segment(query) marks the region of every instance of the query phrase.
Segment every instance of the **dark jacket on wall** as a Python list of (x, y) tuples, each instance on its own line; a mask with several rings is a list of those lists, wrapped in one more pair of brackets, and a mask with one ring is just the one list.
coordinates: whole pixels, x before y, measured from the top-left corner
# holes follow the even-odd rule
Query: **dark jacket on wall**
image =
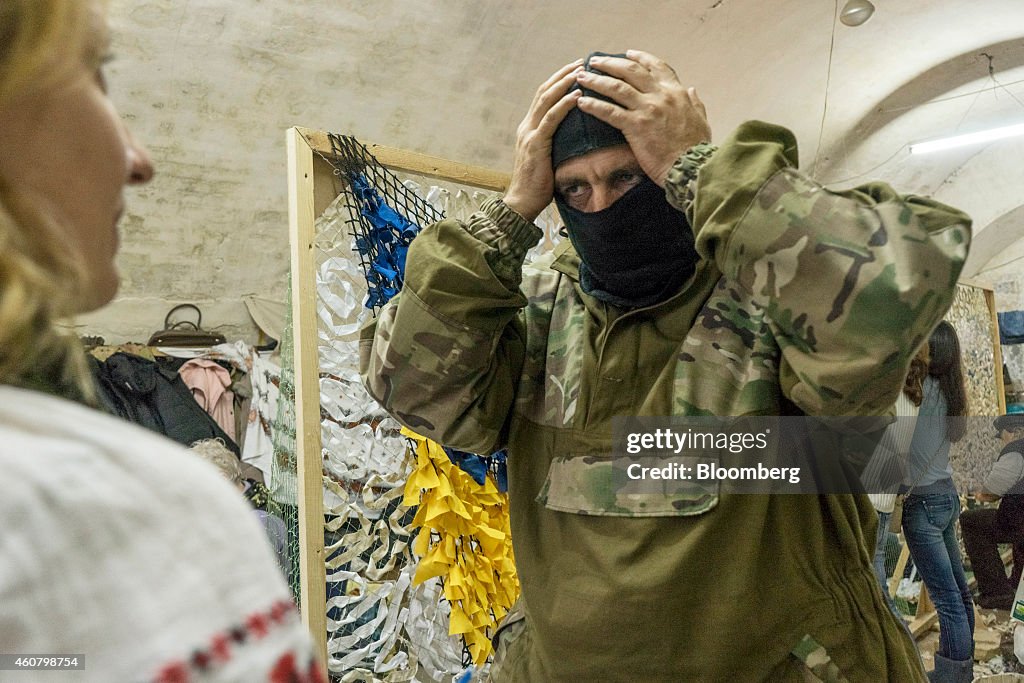
[(238, 445), (223, 431), (213, 418), (200, 406), (175, 370), (141, 357), (120, 352), (112, 355), (105, 362), (89, 358), (97, 385), (100, 405), (106, 411), (166, 436), (186, 446), (190, 446), (196, 441), (209, 438), (220, 438), (238, 456)]

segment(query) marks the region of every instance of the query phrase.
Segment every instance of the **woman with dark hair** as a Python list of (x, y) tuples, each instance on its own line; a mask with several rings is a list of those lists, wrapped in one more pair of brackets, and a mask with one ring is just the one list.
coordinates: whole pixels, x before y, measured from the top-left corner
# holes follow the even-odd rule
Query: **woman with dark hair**
[(967, 683), (973, 680), (973, 649), (974, 609), (956, 538), (955, 526), (960, 510), (959, 496), (953, 481), (949, 458), (950, 444), (960, 440), (965, 433), (967, 405), (958, 338), (952, 325), (943, 320), (929, 338), (930, 363), (923, 387), (923, 397), (911, 447), (909, 474), (903, 483), (910, 488), (903, 506), (903, 529), (911, 555), (938, 613), (940, 629), (939, 647), (935, 655), (935, 670), (928, 675), (931, 681)]

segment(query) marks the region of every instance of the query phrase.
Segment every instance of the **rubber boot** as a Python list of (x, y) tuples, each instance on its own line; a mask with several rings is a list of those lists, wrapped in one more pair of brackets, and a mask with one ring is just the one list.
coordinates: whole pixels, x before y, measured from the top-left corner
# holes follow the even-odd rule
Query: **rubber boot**
[(973, 659), (963, 660), (952, 660), (937, 654), (934, 657), (935, 669), (927, 674), (930, 683), (970, 683), (974, 680), (973, 669)]

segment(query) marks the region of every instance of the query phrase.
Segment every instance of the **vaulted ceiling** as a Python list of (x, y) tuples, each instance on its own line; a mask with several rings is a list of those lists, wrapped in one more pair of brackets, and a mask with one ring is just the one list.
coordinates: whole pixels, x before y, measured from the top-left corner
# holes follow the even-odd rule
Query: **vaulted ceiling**
[(705, 101), (718, 140), (745, 119), (763, 119), (790, 127), (798, 136), (802, 165), (825, 183), (844, 187), (870, 178), (886, 180), (902, 191), (930, 195), (969, 211), (975, 219), (975, 239), (965, 276), (980, 276), (1024, 254), (1024, 184), (1020, 168), (1024, 137), (927, 155), (909, 155), (909, 142), (1024, 120), (1024, 1), (1012, 0), (875, 0), (876, 13), (858, 28), (837, 21), (844, 0), (671, 0), (556, 2), (536, 0), (110, 0), (117, 58), (110, 73), (116, 103), (155, 157), (158, 174), (153, 184), (136, 192), (125, 225), (122, 299), (111, 315), (151, 315), (165, 301), (225, 299), (251, 293), (282, 297), (288, 264), (284, 131), (293, 124), (355, 135), (362, 139), (505, 171), (511, 169), (513, 134), (537, 85), (559, 66), (593, 50), (643, 49), (666, 58)]

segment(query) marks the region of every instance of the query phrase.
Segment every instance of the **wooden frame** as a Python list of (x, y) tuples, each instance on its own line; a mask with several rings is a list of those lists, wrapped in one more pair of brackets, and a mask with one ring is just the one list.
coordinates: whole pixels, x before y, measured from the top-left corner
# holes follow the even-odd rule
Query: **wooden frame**
[(326, 637), (326, 609), (315, 607), (326, 605), (326, 573), (324, 555), (321, 447), (319, 408), (319, 365), (315, 331), (316, 323), (315, 301), (311, 292), (315, 282), (313, 244), (315, 216), (314, 163), (312, 149), (293, 128), (287, 131), (289, 201), (289, 220), (291, 231), (292, 306), (294, 343), (297, 491), (299, 535), (300, 609), (303, 622), (313, 636), (325, 674), (327, 658)]
[[(299, 528), (300, 611), (304, 623), (313, 637), (326, 672), (327, 655), (326, 594), (322, 458), (314, 255), (315, 221), (336, 197), (338, 180), (328, 160), (334, 157), (327, 132), (295, 127), (286, 131), (288, 170), (294, 352), (296, 440)], [(493, 170), (399, 149), (363, 142), (384, 168), (494, 191), (502, 191), (508, 187), (510, 176)]]
[[(393, 171), (402, 171), (430, 178), (453, 182), (483, 189), (502, 192), (507, 188), (510, 180), (509, 174), (469, 165), (441, 158), (368, 142), (361, 142), (382, 166)], [(327, 158), (333, 158), (332, 148), (326, 132), (297, 127), (293, 129), (306, 142), (310, 149)]]
[(999, 410), (1000, 414), (1005, 414), (1007, 409), (1006, 402), (1006, 390), (1002, 371), (1003, 363), (1001, 349), (999, 327), (994, 290), (986, 286), (975, 285), (984, 290), (986, 301), (992, 317), (991, 326), (994, 342), (994, 360), (997, 388), (997, 397)]

